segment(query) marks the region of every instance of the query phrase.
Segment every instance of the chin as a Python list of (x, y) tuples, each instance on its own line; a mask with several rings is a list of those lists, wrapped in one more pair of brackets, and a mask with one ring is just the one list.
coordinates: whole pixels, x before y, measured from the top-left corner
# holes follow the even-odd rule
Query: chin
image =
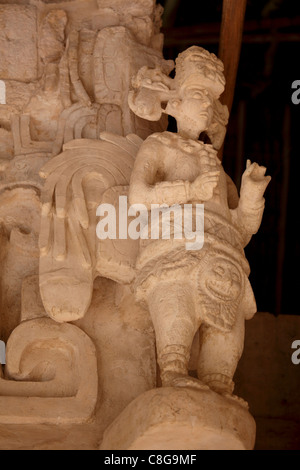
[(205, 131), (209, 128), (209, 120), (206, 118), (200, 117), (197, 121), (197, 129), (199, 130), (199, 134), (200, 134)]

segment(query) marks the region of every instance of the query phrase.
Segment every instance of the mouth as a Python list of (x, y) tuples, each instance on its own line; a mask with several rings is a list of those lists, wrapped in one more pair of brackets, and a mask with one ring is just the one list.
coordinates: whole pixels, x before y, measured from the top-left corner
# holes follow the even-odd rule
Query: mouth
[(198, 117), (199, 120), (208, 120), (208, 113), (201, 113)]

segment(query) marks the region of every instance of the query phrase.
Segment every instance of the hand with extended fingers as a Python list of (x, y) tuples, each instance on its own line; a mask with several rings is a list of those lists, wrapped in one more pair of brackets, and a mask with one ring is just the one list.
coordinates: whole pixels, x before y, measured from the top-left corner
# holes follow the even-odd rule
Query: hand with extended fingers
[(254, 202), (258, 202), (262, 200), (265, 191), (268, 185), (271, 180), (271, 176), (265, 176), (266, 168), (255, 163), (251, 163), (251, 161), (247, 159), (247, 166), (242, 178), (241, 193), (241, 199), (244, 198), (250, 199)]

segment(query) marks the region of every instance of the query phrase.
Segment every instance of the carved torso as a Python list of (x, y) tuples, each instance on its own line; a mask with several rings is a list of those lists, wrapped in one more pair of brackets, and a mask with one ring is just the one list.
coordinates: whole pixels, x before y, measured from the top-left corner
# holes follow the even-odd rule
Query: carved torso
[[(156, 175), (157, 179), (155, 183), (162, 181), (168, 181), (172, 182), (181, 180), (192, 182), (199, 176), (207, 171), (207, 164), (203, 155), (203, 151), (207, 150), (212, 151), (212, 146), (205, 144), (200, 141), (187, 140), (177, 134), (167, 132), (159, 134), (155, 134), (148, 138), (144, 145), (145, 149), (148, 145), (155, 148), (156, 154), (155, 159), (156, 165), (159, 160), (159, 167)], [(214, 191), (212, 199), (204, 204), (206, 209), (221, 215), (231, 221), (231, 216), (227, 199), (227, 187), (226, 174), (224, 170), (217, 161), (217, 154), (215, 154), (216, 164), (220, 169), (220, 175), (219, 182)], [(198, 200), (190, 202), (201, 204), (204, 201)]]

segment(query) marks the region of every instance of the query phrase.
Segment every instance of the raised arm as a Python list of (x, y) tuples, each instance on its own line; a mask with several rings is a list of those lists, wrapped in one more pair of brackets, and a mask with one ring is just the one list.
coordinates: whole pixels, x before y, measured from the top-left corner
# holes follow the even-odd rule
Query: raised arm
[(271, 180), (271, 176), (265, 176), (266, 168), (258, 165), (257, 163), (252, 163), (249, 159), (247, 162), (247, 167), (243, 175), (239, 202), (238, 207), (234, 210), (232, 212), (234, 220), (239, 224), (244, 231), (248, 239), (247, 242), (258, 230), (261, 224), (263, 214), (265, 206), (265, 200), (263, 196), (268, 185)]

